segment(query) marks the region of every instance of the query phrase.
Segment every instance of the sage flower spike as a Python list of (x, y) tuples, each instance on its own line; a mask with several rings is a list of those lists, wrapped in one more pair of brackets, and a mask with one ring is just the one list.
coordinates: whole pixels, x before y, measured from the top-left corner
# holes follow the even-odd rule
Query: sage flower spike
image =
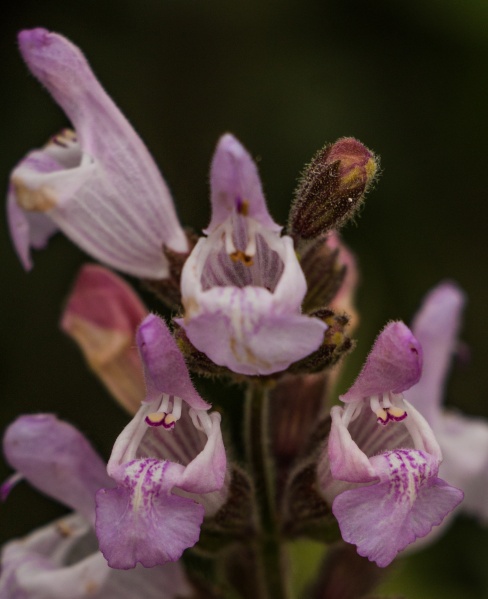
[(281, 227), (274, 222), (267, 209), (256, 165), (241, 144), (231, 134), (226, 134), (219, 141), (211, 167), (211, 194), (212, 216), (205, 236), (199, 240), (186, 262), (182, 273), (181, 288), (185, 316), (177, 321), (184, 329), (192, 344), (217, 364), (246, 375), (266, 375), (286, 369), (289, 365), (316, 350), (321, 344), (326, 325), (318, 319), (301, 315), (301, 304), (306, 292), (306, 281), (297, 259), (291, 237), (280, 235)]
[(47, 89), (66, 114), (74, 128), (54, 136), (45, 147), (31, 152), (13, 169), (9, 185), (7, 210), (11, 234), (19, 258), (27, 270), (32, 267), (30, 248), (43, 248), (54, 231), (59, 229), (91, 256), (111, 267), (140, 278), (161, 279), (168, 277), (168, 264), (163, 252), (163, 244), (177, 252), (186, 252), (188, 248), (186, 237), (178, 221), (170, 193), (146, 147), (97, 80), (80, 50), (63, 36), (39, 28), (19, 33), (20, 51), (31, 72)]

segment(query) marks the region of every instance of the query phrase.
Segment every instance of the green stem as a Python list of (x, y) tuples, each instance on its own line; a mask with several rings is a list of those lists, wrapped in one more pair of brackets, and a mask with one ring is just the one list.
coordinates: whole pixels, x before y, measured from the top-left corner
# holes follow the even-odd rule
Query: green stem
[(290, 599), (291, 595), (287, 576), (288, 570), (285, 562), (283, 541), (280, 537), (280, 529), (276, 507), (275, 474), (274, 465), (270, 454), (268, 416), (268, 396), (266, 388), (259, 385), (250, 385), (247, 392), (246, 401), (245, 436), (247, 458), (254, 482), (258, 501), (261, 533), (255, 547), (256, 561), (256, 570), (261, 580), (259, 586), (262, 592), (259, 599)]

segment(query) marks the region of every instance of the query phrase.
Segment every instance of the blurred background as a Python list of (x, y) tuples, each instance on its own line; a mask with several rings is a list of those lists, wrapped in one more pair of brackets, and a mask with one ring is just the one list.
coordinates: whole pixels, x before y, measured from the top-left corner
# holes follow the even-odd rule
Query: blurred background
[[(456, 280), (469, 297), (463, 336), (471, 351), (469, 361), (455, 366), (448, 386), (446, 403), (468, 414), (487, 417), (488, 304), (486, 227), (488, 214), (487, 165), (488, 112), (488, 3), (483, 0), (443, 0), (395, 2), (388, 0), (250, 0), (246, 2), (179, 0), (105, 0), (78, 2), (20, 0), (2, 9), (0, 44), (0, 132), (0, 186), (6, 190), (9, 170), (25, 153), (68, 124), (63, 114), (27, 71), (16, 49), (16, 31), (38, 25), (63, 33), (83, 49), (100, 80), (150, 148), (172, 190), (182, 222), (201, 230), (209, 221), (208, 166), (217, 139), (225, 130), (235, 133), (257, 159), (270, 209), (278, 222), (284, 223), (299, 171), (319, 147), (344, 135), (357, 137), (381, 156), (382, 175), (357, 223), (343, 229), (344, 239), (357, 254), (363, 276), (358, 299), (361, 317), (357, 348), (349, 363), (346, 376), (354, 377), (378, 330), (390, 319), (410, 320), (427, 290), (444, 278)], [(26, 275), (13, 251), (3, 216), (0, 231), (1, 272), (0, 429), (22, 412), (52, 411), (77, 424), (106, 457), (127, 418), (87, 369), (76, 346), (59, 331), (58, 322), (63, 303), (80, 265), (89, 259), (61, 235), (54, 237), (46, 251), (34, 254), (35, 269)], [(458, 518), (440, 542), (422, 552), (398, 561), (386, 590), (413, 598), (488, 598), (488, 530), (467, 517)], [(0, 509), (0, 539), (20, 535), (62, 513), (60, 507), (21, 484)], [(4, 478), (10, 470), (1, 462), (0, 475)]]

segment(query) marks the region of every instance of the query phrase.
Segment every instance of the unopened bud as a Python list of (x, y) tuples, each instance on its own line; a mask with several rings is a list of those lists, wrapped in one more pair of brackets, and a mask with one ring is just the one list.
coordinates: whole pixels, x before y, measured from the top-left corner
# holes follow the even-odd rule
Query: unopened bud
[(314, 239), (332, 229), (338, 229), (357, 212), (363, 201), (365, 194), (377, 174), (378, 161), (372, 152), (354, 138), (343, 138), (332, 144), (327, 145), (316, 154), (304, 172), (296, 192), (295, 200), (290, 211), (289, 224), (290, 233), (296, 238), (307, 239)]
[(78, 343), (89, 365), (116, 399), (132, 414), (137, 411), (145, 395), (144, 376), (135, 341), (136, 328), (147, 314), (147, 310), (130, 286), (122, 279), (104, 267), (88, 264), (81, 269), (62, 315), (61, 328)]

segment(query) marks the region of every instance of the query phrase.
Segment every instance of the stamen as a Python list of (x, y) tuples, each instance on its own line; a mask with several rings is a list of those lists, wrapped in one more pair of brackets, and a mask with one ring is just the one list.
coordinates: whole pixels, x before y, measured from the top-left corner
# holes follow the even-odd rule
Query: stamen
[(389, 422), (392, 421), (398, 422), (403, 420), (407, 417), (407, 413), (401, 404), (403, 399), (401, 395), (385, 394), (380, 398), (379, 396), (372, 396), (370, 399), (370, 405), (372, 410), (376, 415), (378, 424), (385, 425)]
[(254, 262), (253, 257), (245, 253), (240, 250), (236, 250), (230, 254), (229, 255), (232, 261), (235, 262), (240, 262), (246, 266), (252, 266)]
[(222, 234), (225, 245), (225, 250), (227, 254), (231, 256), (237, 251), (233, 241), (232, 230), (232, 224), (230, 221), (224, 224), (226, 225), (223, 228), (223, 234)]
[(381, 408), (375, 412), (377, 419), (377, 423), (382, 425), (386, 425), (388, 423), (389, 419), (389, 415), (388, 411), (382, 408)]
[(77, 138), (76, 134), (73, 130), (69, 129), (64, 129), (58, 133), (51, 138), (51, 143), (52, 143), (61, 147), (67, 148), (71, 145), (77, 142)]
[(148, 414), (145, 418), (145, 422), (150, 426), (159, 426), (163, 425), (163, 422), (167, 415), (165, 412), (155, 412)]
[[(224, 233), (225, 248), (227, 253), (233, 262), (241, 262), (243, 265), (248, 267), (254, 265), (253, 257), (256, 252), (256, 241), (255, 237), (256, 225), (255, 221), (246, 218), (244, 222), (246, 224), (248, 239), (247, 247), (244, 251), (236, 248), (233, 239), (233, 230), (232, 225), (235, 218), (231, 218), (225, 226)], [(236, 210), (238, 214), (247, 217), (249, 205), (247, 201), (239, 199), (238, 197)]]
[(370, 404), (371, 410), (375, 413), (377, 420), (378, 424), (386, 425), (388, 421), (388, 413), (380, 402), (380, 396), (372, 396), (370, 399)]
[(174, 396), (173, 398), (172, 415), (173, 416), (175, 421), (179, 420), (181, 418), (182, 406), (182, 399), (178, 397)]
[(167, 414), (164, 419), (163, 422), (163, 427), (168, 430), (174, 428), (176, 423), (176, 419), (173, 414)]
[(391, 406), (389, 410), (390, 417), (395, 421), (401, 421), (405, 419), (408, 415), (405, 409), (404, 399), (402, 393), (398, 394), (390, 393), (389, 396), (391, 400)]
[(403, 420), (407, 417), (407, 413), (404, 409), (397, 407), (390, 407), (392, 408), (388, 408), (388, 412), (389, 418), (393, 420), (398, 422)]
[(256, 232), (258, 228), (257, 224), (253, 219), (248, 219), (247, 221), (248, 243), (245, 250), (245, 254), (251, 257), (255, 255), (257, 247), (256, 246)]
[(162, 397), (163, 398), (159, 408), (158, 407), (158, 411), (163, 412), (168, 412), (169, 410), (169, 402), (170, 396), (167, 394), (163, 394)]
[(182, 399), (173, 395), (172, 400), (171, 412), (169, 409), (170, 397), (168, 394), (163, 394), (163, 398), (157, 411), (148, 414), (145, 418), (146, 424), (153, 427), (163, 426), (167, 430), (174, 428), (177, 421), (181, 418), (182, 406)]
[(164, 412), (155, 412), (148, 414), (145, 418), (145, 422), (150, 426), (155, 427), (162, 426), (168, 430), (174, 428), (176, 421), (172, 413), (168, 414)]

